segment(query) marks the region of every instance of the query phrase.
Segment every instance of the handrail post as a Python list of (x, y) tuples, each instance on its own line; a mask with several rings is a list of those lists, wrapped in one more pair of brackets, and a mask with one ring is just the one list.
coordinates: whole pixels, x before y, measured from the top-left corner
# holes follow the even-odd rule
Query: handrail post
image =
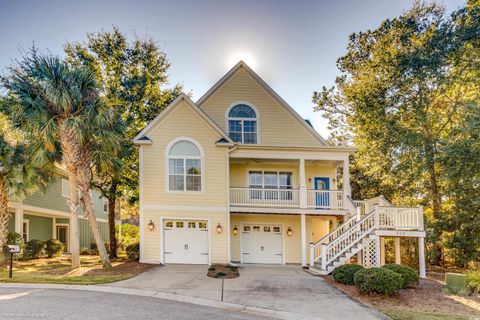
[(321, 261), (322, 266), (322, 270), (326, 271), (327, 269), (327, 263), (326, 258), (327, 260), (327, 254), (326, 249), (327, 245), (325, 244), (321, 244), (321, 249), (322, 263)]
[(361, 218), (361, 207), (356, 207), (356, 221), (358, 222)]
[(315, 247), (314, 243), (310, 243), (310, 267), (313, 267), (314, 265), (315, 258), (314, 255), (314, 245)]
[(375, 205), (374, 206), (374, 225), (376, 230), (380, 229), (380, 222), (379, 209), (377, 204)]
[(419, 205), (418, 208), (418, 219), (419, 229), (420, 231), (424, 231), (424, 221), (423, 206)]

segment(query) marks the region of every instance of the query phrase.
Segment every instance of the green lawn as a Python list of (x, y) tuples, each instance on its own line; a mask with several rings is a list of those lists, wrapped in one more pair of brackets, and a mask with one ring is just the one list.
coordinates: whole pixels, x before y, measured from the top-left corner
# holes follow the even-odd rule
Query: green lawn
[(416, 311), (393, 309), (381, 309), (379, 310), (394, 320), (469, 320), (474, 319), (474, 317), (458, 315), (439, 313), (429, 313)]
[(5, 266), (0, 269), (0, 282), (21, 283), (41, 283), (64, 284), (79, 284), (86, 285), (108, 283), (127, 279), (135, 276), (150, 268), (150, 266), (128, 261), (123, 259), (113, 262), (113, 269), (108, 271), (103, 271), (98, 256), (81, 256), (81, 268), (74, 270), (70, 267), (70, 257), (64, 256), (55, 258), (47, 259), (38, 259), (26, 261), (14, 261), (13, 278), (8, 278), (8, 266)]

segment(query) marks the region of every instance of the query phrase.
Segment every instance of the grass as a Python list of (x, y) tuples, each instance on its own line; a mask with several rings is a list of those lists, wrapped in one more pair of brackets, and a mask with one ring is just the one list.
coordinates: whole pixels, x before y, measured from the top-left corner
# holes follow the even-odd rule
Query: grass
[(379, 310), (394, 320), (470, 320), (476, 317), (469, 316), (457, 315), (442, 313), (436, 313), (413, 311), (409, 310), (393, 309), (381, 309)]
[(81, 256), (81, 267), (77, 269), (72, 269), (70, 265), (70, 256), (62, 256), (60, 257), (45, 259), (39, 259), (24, 261), (14, 261), (13, 278), (8, 278), (8, 266), (1, 267), (0, 272), (0, 282), (17, 283), (39, 283), (62, 284), (69, 284), (88, 285), (109, 283), (127, 279), (135, 276), (151, 268), (151, 266), (122, 259), (112, 262), (112, 270), (103, 270), (98, 256)]

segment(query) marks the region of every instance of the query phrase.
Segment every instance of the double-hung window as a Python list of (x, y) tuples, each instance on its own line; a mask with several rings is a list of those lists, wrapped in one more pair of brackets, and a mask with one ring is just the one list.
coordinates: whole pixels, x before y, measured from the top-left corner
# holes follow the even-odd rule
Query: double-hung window
[(268, 171), (249, 171), (249, 188), (254, 189), (250, 191), (250, 199), (269, 199), (292, 200), (292, 191), (284, 191), (281, 189), (292, 189), (292, 172)]
[(168, 154), (168, 186), (170, 191), (201, 191), (202, 185), (202, 164), (201, 166), (202, 158), (201, 153), (198, 147), (190, 141), (184, 140), (180, 140), (171, 147)]
[(258, 139), (257, 140), (258, 130), (257, 115), (253, 108), (245, 104), (239, 104), (231, 108), (228, 114), (228, 130), (230, 138), (234, 141), (239, 143), (246, 144), (256, 144)]

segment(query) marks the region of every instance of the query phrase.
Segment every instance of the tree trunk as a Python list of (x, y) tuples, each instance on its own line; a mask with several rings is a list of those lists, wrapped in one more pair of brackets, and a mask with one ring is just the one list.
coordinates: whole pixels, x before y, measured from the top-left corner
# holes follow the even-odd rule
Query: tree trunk
[(2, 264), (6, 261), (6, 257), (3, 251), (3, 247), (7, 244), (8, 230), (8, 225), (11, 218), (11, 214), (8, 210), (8, 206), (7, 189), (4, 175), (0, 175), (0, 251), (0, 264)]
[(87, 190), (82, 190), (82, 197), (87, 215), (91, 228), (98, 250), (100, 257), (102, 263), (103, 269), (111, 269), (111, 263), (109, 259), (105, 244), (101, 236), (96, 218), (94, 211), (93, 205), (89, 190), (88, 191), (88, 187)]
[(70, 170), (68, 174), (69, 180), (69, 199), (68, 203), (71, 213), (70, 222), (69, 227), (70, 225), (69, 235), (70, 233), (70, 242), (71, 260), (72, 268), (80, 268), (80, 250), (79, 235), (78, 212), (80, 204), (78, 197), (78, 184), (75, 172), (70, 172)]
[(117, 253), (117, 242), (115, 230), (115, 209), (116, 197), (112, 196), (108, 199), (108, 221), (109, 229), (110, 251), (110, 259), (114, 259), (118, 258)]
[(425, 148), (427, 169), (429, 177), (429, 191), (432, 204), (432, 215), (434, 219), (433, 232), (434, 239), (433, 246), (434, 255), (432, 257), (432, 264), (437, 266), (442, 264), (443, 258), (443, 246), (441, 242), (442, 230), (439, 221), (441, 222), (443, 218), (442, 216), (440, 196), (438, 184), (438, 178), (436, 170), (436, 166), (435, 147), (433, 142), (428, 137), (425, 142)]

